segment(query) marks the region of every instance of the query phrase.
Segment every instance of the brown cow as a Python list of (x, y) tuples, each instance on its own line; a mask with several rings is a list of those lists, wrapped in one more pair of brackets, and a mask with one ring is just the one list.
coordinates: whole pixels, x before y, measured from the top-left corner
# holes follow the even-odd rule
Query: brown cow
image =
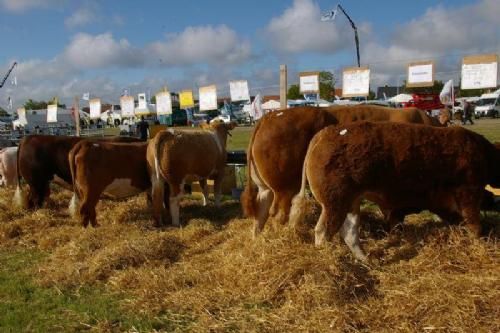
[(367, 194), (391, 207), (415, 209), (427, 209), (443, 216), (459, 215), (466, 225), (477, 235), (480, 231), (480, 209), (484, 189), (487, 184), (496, 187), (500, 187), (500, 150), (480, 135), (459, 127), (449, 128), (438, 128), (409, 124), (360, 122), (347, 125), (327, 127), (318, 133), (311, 142), (304, 163), (301, 190), (294, 200), (290, 221), (292, 225), (300, 222), (304, 213), (303, 205), (306, 181), (308, 181), (313, 195), (323, 208), (315, 229), (315, 242), (318, 246), (340, 229), (342, 236), (356, 258), (364, 260), (365, 256), (359, 245), (358, 232), (360, 199)]
[(134, 195), (147, 190), (151, 187), (146, 160), (147, 142), (133, 143), (92, 142), (85, 140), (76, 144), (71, 150), (68, 156), (74, 191), (80, 202), (79, 210), (83, 226), (87, 227), (90, 222), (94, 228), (97, 224), (95, 208), (103, 192), (115, 198), (123, 198)]
[[(242, 196), (242, 205), (246, 216), (256, 217), (254, 235), (258, 234), (263, 228), (269, 216), (283, 224), (287, 221), (292, 199), (299, 191), (302, 166), (309, 142), (317, 132), (327, 126), (338, 123), (343, 124), (364, 120), (439, 125), (434, 118), (428, 116), (424, 111), (413, 108), (403, 109), (395, 109), (371, 105), (359, 105), (355, 106), (339, 106), (327, 108), (301, 107), (274, 112), (266, 115), (261, 119), (255, 128), (251, 138), (247, 152), (247, 160), (248, 168), (247, 185)], [(253, 187), (252, 181), (258, 188), (258, 194)]]
[[(169, 130), (160, 132), (149, 142), (147, 156), (152, 185), (153, 214), (158, 225), (163, 224), (163, 216), (162, 212), (165, 207), (163, 197), (167, 192), (169, 196), (169, 207), (173, 225), (179, 226), (179, 200), (183, 190), (184, 182), (199, 180), (203, 189), (205, 205), (208, 193), (206, 183), (207, 178), (214, 179), (214, 190), (216, 207), (220, 205), (221, 187), (227, 155), (226, 150), (227, 136), (230, 130), (234, 128), (235, 124), (217, 123), (211, 124), (212, 130)], [(169, 187), (165, 189), (165, 181)]]
[[(67, 188), (72, 190), (71, 175), (68, 160), (68, 154), (75, 144), (84, 139), (79, 137), (38, 135), (30, 135), (22, 139), (19, 145), (17, 158), (18, 178), (18, 183), (14, 199), (15, 204), (19, 206), (23, 206), (23, 196), (21, 191), (20, 180), (21, 177), (25, 180), (29, 188), (27, 200), (27, 208), (33, 208), (35, 207), (40, 208), (49, 194), (49, 183), (53, 180)], [(128, 142), (137, 142), (138, 138), (124, 137), (113, 137), (109, 138), (92, 138), (92, 140), (105, 141)]]

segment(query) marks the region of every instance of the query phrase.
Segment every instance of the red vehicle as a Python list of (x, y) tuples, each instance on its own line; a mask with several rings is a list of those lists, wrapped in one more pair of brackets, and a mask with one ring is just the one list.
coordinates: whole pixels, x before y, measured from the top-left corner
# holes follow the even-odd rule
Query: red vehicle
[(436, 110), (444, 108), (444, 105), (440, 102), (439, 94), (426, 93), (422, 93), (416, 94), (412, 94), (413, 99), (406, 103), (402, 103), (404, 107), (416, 107), (422, 110), (432, 112), (432, 110)]

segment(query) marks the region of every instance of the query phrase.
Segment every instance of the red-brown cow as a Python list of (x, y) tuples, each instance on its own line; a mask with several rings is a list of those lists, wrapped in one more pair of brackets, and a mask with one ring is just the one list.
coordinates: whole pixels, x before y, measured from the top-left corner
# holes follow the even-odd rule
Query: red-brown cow
[(480, 135), (459, 127), (449, 128), (439, 128), (409, 124), (359, 122), (347, 125), (327, 127), (318, 133), (311, 142), (304, 163), (301, 189), (294, 202), (290, 218), (291, 225), (300, 223), (304, 212), (305, 185), (308, 180), (313, 195), (323, 208), (315, 229), (315, 241), (318, 246), (334, 234), (341, 228), (341, 234), (356, 258), (364, 260), (365, 256), (359, 244), (358, 232), (359, 220), (359, 200), (368, 193), (373, 198), (397, 209), (410, 208), (427, 209), (443, 216), (459, 215), (467, 226), (478, 235), (480, 231), (480, 210), (484, 189), (487, 184), (496, 187), (500, 187), (500, 150)]
[[(207, 178), (214, 179), (215, 205), (220, 206), (221, 188), (227, 155), (226, 146), (227, 136), (230, 130), (234, 128), (235, 124), (214, 123), (211, 130), (169, 130), (160, 132), (149, 142), (147, 157), (151, 177), (152, 187), (153, 214), (158, 225), (163, 223), (163, 209), (167, 208), (164, 203), (164, 195), (169, 194), (169, 207), (173, 225), (179, 226), (179, 200), (183, 191), (183, 187), (186, 182), (199, 180), (203, 190), (205, 205), (208, 193), (206, 183)], [(165, 182), (168, 184), (165, 189)]]
[[(402, 109), (395, 109), (370, 105), (360, 105), (356, 106), (339, 106), (327, 108), (301, 107), (269, 113), (261, 119), (255, 128), (247, 152), (247, 160), (248, 168), (247, 185), (242, 197), (242, 205), (246, 216), (256, 217), (254, 235), (258, 234), (263, 228), (269, 216), (281, 223), (287, 222), (292, 199), (299, 191), (302, 166), (308, 145), (313, 136), (324, 127), (334, 124), (345, 124), (365, 120), (423, 124), (436, 126), (441, 125), (434, 118), (430, 117), (423, 111), (414, 108)], [(258, 187), (258, 193), (254, 188), (254, 184)]]
[(85, 140), (78, 143), (72, 148), (68, 156), (74, 191), (80, 203), (79, 211), (83, 227), (87, 227), (89, 223), (97, 227), (96, 212), (95, 208), (103, 192), (109, 197), (118, 198), (123, 198), (134, 195), (147, 190), (151, 187), (146, 160), (147, 142), (133, 143), (90, 142)]
[[(19, 145), (17, 158), (18, 178), (18, 184), (14, 199), (15, 204), (19, 206), (24, 206), (20, 183), (21, 177), (25, 180), (29, 188), (27, 200), (27, 207), (32, 208), (36, 207), (41, 208), (46, 198), (49, 194), (49, 183), (53, 180), (66, 188), (72, 190), (71, 174), (68, 159), (68, 154), (75, 144), (84, 139), (77, 137), (38, 135), (30, 135), (22, 139)], [(93, 141), (138, 142), (138, 139), (129, 137), (113, 137), (109, 138), (92, 138)]]

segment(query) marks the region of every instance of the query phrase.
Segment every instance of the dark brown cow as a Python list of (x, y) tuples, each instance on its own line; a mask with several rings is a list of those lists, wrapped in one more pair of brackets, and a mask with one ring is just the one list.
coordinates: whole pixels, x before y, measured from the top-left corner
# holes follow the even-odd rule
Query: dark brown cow
[[(14, 199), (15, 203), (19, 206), (23, 206), (23, 197), (20, 184), (20, 177), (24, 178), (29, 188), (27, 199), (27, 208), (33, 208), (35, 207), (40, 208), (49, 194), (49, 183), (54, 180), (72, 191), (71, 174), (68, 161), (68, 154), (75, 144), (84, 139), (77, 137), (38, 135), (30, 135), (22, 139), (19, 145), (17, 158), (18, 176), (18, 184)], [(128, 137), (114, 137), (108, 138), (91, 139), (102, 141), (136, 142), (139, 139)]]
[(151, 177), (152, 187), (153, 214), (158, 225), (163, 223), (163, 211), (166, 207), (164, 203), (164, 195), (169, 194), (169, 206), (172, 224), (176, 226), (180, 225), (179, 218), (179, 200), (183, 191), (183, 187), (186, 182), (199, 180), (203, 191), (205, 206), (208, 194), (206, 183), (207, 178), (214, 179), (215, 205), (220, 206), (221, 188), (227, 156), (226, 149), (227, 136), (230, 130), (234, 128), (235, 124), (216, 123), (211, 125), (211, 130), (169, 130), (160, 132), (149, 142), (147, 157)]
[(299, 224), (303, 216), (305, 185), (308, 180), (313, 195), (323, 208), (315, 229), (315, 241), (318, 246), (334, 234), (341, 228), (341, 234), (356, 258), (364, 260), (365, 256), (359, 245), (357, 229), (359, 225), (359, 202), (362, 197), (368, 195), (385, 205), (399, 209), (427, 209), (446, 217), (458, 215), (475, 234), (480, 234), (480, 210), (484, 189), (487, 184), (496, 187), (500, 187), (500, 150), (480, 135), (459, 127), (449, 128), (437, 128), (426, 126), (407, 124), (361, 122), (347, 125), (327, 127), (318, 133), (311, 142), (304, 163), (301, 189), (294, 202), (290, 218), (291, 224)]
[(114, 198), (123, 198), (134, 195), (147, 190), (151, 187), (146, 159), (147, 143), (143, 142), (137, 143), (126, 143), (92, 142), (85, 140), (76, 144), (71, 150), (68, 156), (74, 191), (80, 203), (79, 212), (83, 226), (87, 227), (90, 221), (93, 227), (97, 225), (95, 208), (103, 192)]
[[(264, 116), (255, 127), (247, 152), (248, 173), (246, 186), (242, 198), (242, 204), (245, 215), (257, 218), (254, 230), (254, 235), (258, 234), (262, 229), (269, 216), (281, 223), (287, 222), (292, 198), (300, 190), (300, 181), (302, 166), (308, 145), (313, 136), (320, 130), (327, 126), (334, 124), (345, 124), (362, 120), (379, 121), (386, 121), (432, 125), (440, 125), (434, 118), (430, 117), (423, 111), (414, 108), (402, 109), (396, 109), (370, 105), (360, 105), (356, 106), (339, 106), (327, 108), (301, 107), (274, 112)], [(254, 188), (252, 182), (258, 187), (258, 194)]]

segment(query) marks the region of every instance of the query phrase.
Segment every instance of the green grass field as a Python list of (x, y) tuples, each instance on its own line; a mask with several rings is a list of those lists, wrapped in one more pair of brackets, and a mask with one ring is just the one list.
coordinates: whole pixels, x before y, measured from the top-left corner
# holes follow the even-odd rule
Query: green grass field
[[(186, 227), (161, 230), (153, 228), (142, 196), (119, 202), (103, 201), (98, 214), (102, 228), (84, 230), (65, 213), (69, 193), (56, 191), (50, 209), (27, 213), (14, 210), (11, 206), (12, 190), (0, 190), (0, 332), (185, 332), (310, 331), (327, 332), (332, 330), (356, 332), (381, 331), (424, 331), (428, 328), (444, 331), (494, 331), (500, 327), (498, 319), (499, 277), (498, 218), (487, 217), (491, 238), (481, 241), (464, 237), (458, 229), (437, 227), (429, 214), (422, 214), (387, 239), (374, 227), (364, 231), (365, 247), (381, 258), (370, 270), (352, 261), (344, 245), (337, 239), (326, 249), (317, 249), (309, 243), (271, 232), (255, 242), (250, 239), (251, 221), (242, 219), (237, 202), (226, 202), (223, 210), (201, 206), (190, 199), (184, 201), (180, 212)], [(481, 119), (468, 128), (483, 135), (492, 141), (500, 141), (500, 120)], [(237, 127), (228, 141), (228, 150), (245, 150), (253, 128)], [(369, 219), (377, 219), (376, 213), (369, 211)]]

